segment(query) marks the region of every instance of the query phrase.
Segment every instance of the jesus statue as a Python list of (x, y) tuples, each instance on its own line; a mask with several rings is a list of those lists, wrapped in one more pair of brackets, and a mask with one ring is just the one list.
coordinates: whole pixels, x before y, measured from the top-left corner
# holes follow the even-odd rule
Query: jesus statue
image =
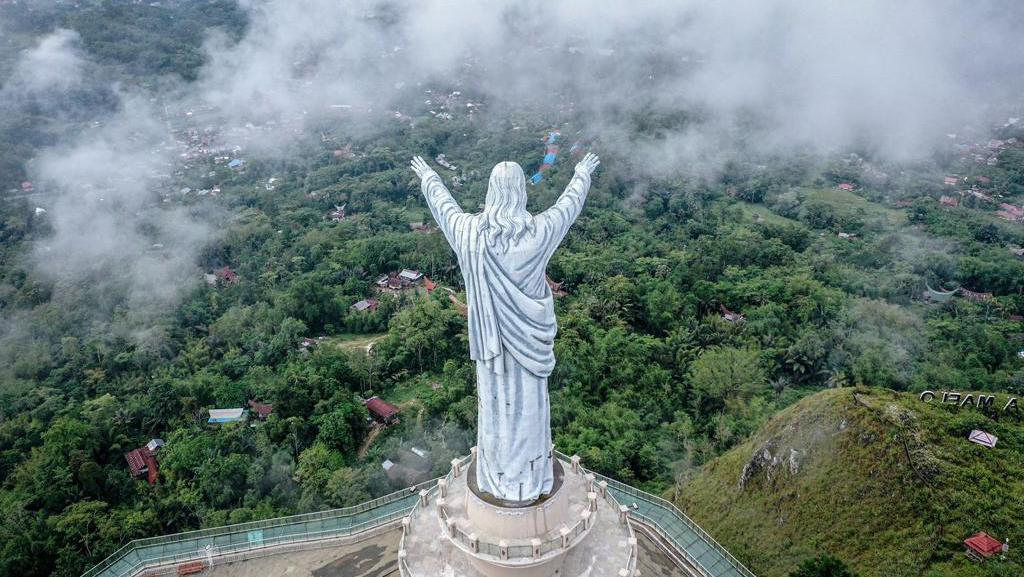
[(576, 165), (573, 179), (552, 207), (534, 216), (527, 212), (526, 180), (522, 169), (515, 161), (496, 164), (491, 173), (483, 212), (469, 215), (462, 210), (436, 172), (420, 157), (413, 158), (412, 167), (421, 180), (421, 187), (432, 214), (456, 254), (463, 276), (467, 295), (470, 356), (476, 363), (478, 402), (478, 426), (476, 472), (477, 488), (510, 505), (526, 505), (551, 492), (554, 478), (547, 379), (556, 364), (552, 346), (557, 329), (552, 295), (544, 273), (549, 260), (581, 211), (599, 160), (594, 154), (588, 154)]

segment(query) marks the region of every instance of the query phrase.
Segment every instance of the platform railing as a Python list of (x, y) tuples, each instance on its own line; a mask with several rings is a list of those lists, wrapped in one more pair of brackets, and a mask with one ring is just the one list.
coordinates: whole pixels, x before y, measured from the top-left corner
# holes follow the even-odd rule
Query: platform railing
[(638, 512), (632, 512), (631, 517), (637, 520), (650, 530), (669, 543), (675, 545), (675, 548), (687, 564), (698, 573), (697, 577), (715, 577), (697, 558), (692, 555), (685, 549), (675, 544), (675, 541), (666, 529), (656, 520), (648, 516)]
[[(610, 488), (619, 492), (642, 500), (660, 509), (688, 528), (729, 563), (735, 571), (744, 577), (756, 577), (753, 573), (712, 537), (701, 527), (671, 502), (596, 472), (587, 470), (595, 475), (596, 479), (606, 481)], [(662, 525), (658, 524), (667, 539), (690, 560), (692, 556), (686, 550), (686, 544), (677, 542)], [(639, 518), (643, 521), (654, 522), (650, 517), (630, 508), (630, 515)], [(564, 459), (569, 457), (560, 452), (556, 451), (556, 455)], [(706, 575), (715, 576), (719, 574), (708, 571)]]
[[(86, 572), (82, 577), (131, 577), (146, 569), (188, 562), (201, 561), (225, 555), (238, 554), (294, 544), (309, 543), (362, 534), (398, 521), (410, 514), (419, 501), (419, 491), (435, 489), (439, 479), (451, 480), (454, 470), (447, 475), (350, 507), (244, 523), (131, 541)], [(605, 498), (612, 503), (619, 503), (612, 491), (641, 500), (684, 525), (710, 548), (714, 549), (734, 572), (715, 571), (713, 567), (705, 567), (687, 551), (688, 543), (679, 543), (657, 519), (632, 508), (628, 509), (630, 516), (650, 527), (677, 549), (684, 558), (709, 577), (718, 577), (736, 572), (743, 577), (756, 577), (705, 531), (669, 501), (589, 470), (582, 470), (609, 484)], [(556, 451), (558, 458), (569, 461), (570, 457)], [(636, 563), (635, 551), (631, 551), (630, 562)], [(472, 458), (467, 457), (459, 461), (460, 466)]]
[(81, 577), (123, 577), (130, 576), (145, 568), (207, 559), (211, 557), (304, 542), (311, 542), (354, 535), (400, 520), (414, 505), (419, 490), (436, 484), (437, 478), (351, 507), (198, 530), (164, 536), (132, 540), (85, 573)]
[[(535, 557), (532, 545), (508, 545), (507, 550), (507, 556), (508, 560), (521, 559), (539, 559), (552, 552), (564, 548), (562, 536), (557, 536), (546, 540), (541, 543), (539, 551), (539, 557)], [(467, 550), (472, 550), (475, 546), (480, 554), (488, 555), (497, 559), (501, 559), (501, 548), (499, 544), (480, 539), (473, 540), (468, 533), (456, 525), (454, 539)], [(580, 519), (571, 528), (566, 538), (568, 543), (574, 543), (588, 532), (587, 524)], [(460, 460), (458, 465), (461, 470), (474, 462), (473, 456), (471, 455)], [(446, 510), (442, 509), (439, 514), (443, 525), (448, 523), (449, 517)], [(446, 482), (450, 485), (455, 475), (454, 467), (445, 478)], [(615, 508), (619, 507), (616, 503)]]

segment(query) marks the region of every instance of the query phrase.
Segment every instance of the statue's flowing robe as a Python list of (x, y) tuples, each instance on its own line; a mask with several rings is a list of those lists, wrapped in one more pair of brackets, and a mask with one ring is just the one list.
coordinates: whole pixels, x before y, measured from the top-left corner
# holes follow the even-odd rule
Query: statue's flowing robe
[(464, 213), (435, 172), (422, 180), (422, 190), (435, 220), (456, 253), (464, 279), (467, 297), (470, 356), (476, 363), (478, 401), (477, 482), (479, 489), (505, 501), (525, 503), (550, 492), (553, 482), (553, 464), (547, 379), (555, 365), (553, 342), (557, 329), (552, 295), (544, 274), (548, 261), (581, 210), (591, 183), (588, 173), (577, 173), (553, 207), (533, 217), (534, 229), (527, 232), (504, 251), (491, 243), (481, 228), (485, 216)]

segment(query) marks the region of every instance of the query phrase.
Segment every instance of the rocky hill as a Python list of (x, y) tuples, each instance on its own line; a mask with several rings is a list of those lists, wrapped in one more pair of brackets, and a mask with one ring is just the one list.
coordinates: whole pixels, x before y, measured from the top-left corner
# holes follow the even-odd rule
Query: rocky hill
[[(1024, 575), (1024, 420), (1020, 411), (1001, 411), (1009, 396), (998, 394), (992, 408), (960, 407), (935, 400), (927, 404), (916, 395), (885, 390), (844, 388), (826, 391), (807, 398), (777, 415), (755, 436), (707, 465), (701, 473), (678, 491), (677, 503), (761, 577), (784, 577), (804, 559), (825, 552), (842, 559), (864, 577), (896, 577), (924, 575), (931, 577)], [(1001, 539), (1010, 538), (1011, 548), (1007, 560), (977, 565), (965, 558), (962, 540), (980, 530)], [(973, 429), (982, 429), (1000, 437), (993, 450), (970, 442), (967, 438)]]

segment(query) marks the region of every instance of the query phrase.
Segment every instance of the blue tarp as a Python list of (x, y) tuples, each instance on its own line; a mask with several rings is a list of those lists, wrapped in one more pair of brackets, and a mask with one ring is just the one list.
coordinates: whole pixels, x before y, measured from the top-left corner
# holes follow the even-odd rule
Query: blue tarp
[(232, 159), (227, 165), (231, 168), (236, 168), (242, 165), (243, 161), (239, 159)]
[(543, 159), (544, 164), (553, 165), (555, 162), (556, 157), (555, 153), (549, 153), (545, 155), (544, 160)]
[(537, 172), (539, 173), (534, 174), (530, 179), (533, 184), (537, 184), (540, 183), (543, 177), (541, 173)]
[(243, 421), (245, 417), (240, 417), (236, 418), (232, 417), (230, 418), (212, 418), (208, 419), (208, 423), (214, 424), (215, 423), (230, 423)]

